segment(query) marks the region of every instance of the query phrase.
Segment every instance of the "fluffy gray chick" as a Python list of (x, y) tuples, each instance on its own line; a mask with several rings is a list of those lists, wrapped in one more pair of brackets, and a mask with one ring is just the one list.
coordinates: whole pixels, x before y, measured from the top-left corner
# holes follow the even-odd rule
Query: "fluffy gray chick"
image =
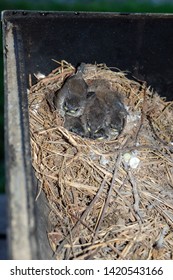
[(120, 94), (116, 92), (112, 91), (111, 91), (107, 93), (106, 100), (108, 110), (107, 113), (106, 123), (107, 129), (107, 133), (110, 139), (115, 137), (119, 135), (123, 129), (125, 124), (125, 121), (127, 116), (127, 112), (124, 105), (123, 100)]
[(92, 90), (95, 90), (97, 98), (101, 99), (105, 106), (104, 112), (106, 115), (104, 122), (104, 127), (105, 133), (109, 139), (111, 139), (117, 137), (121, 132), (124, 126), (126, 117), (127, 117), (127, 112), (124, 105), (122, 95), (119, 93), (111, 89), (109, 82), (102, 79), (98, 79), (93, 82), (92, 86)]
[(80, 118), (79, 117), (75, 117), (67, 115), (66, 114), (64, 125), (64, 127), (70, 131), (79, 135), (82, 137), (87, 137), (87, 136), (84, 129), (83, 125)]
[(59, 113), (63, 118), (66, 114), (69, 115), (77, 117), (82, 115), (83, 112), (85, 107), (87, 95), (87, 91), (88, 87), (82, 76), (82, 68), (80, 67), (76, 74), (66, 79), (61, 89), (60, 89), (55, 93), (54, 100), (54, 104), (56, 109)]
[(92, 95), (88, 98), (84, 112), (84, 113), (81, 118), (85, 132), (89, 138), (94, 139), (103, 139), (107, 138), (107, 136), (105, 132), (106, 111), (106, 107), (105, 104), (101, 98), (98, 98), (96, 94), (92, 92), (92, 93), (89, 94)]

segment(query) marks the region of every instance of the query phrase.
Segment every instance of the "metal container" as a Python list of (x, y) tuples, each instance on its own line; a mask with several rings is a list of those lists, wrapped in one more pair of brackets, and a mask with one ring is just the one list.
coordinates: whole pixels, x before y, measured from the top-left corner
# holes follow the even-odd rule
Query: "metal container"
[(46, 74), (56, 67), (52, 59), (68, 61), (75, 66), (80, 62), (91, 63), (106, 63), (108, 67), (115, 66), (122, 70), (127, 70), (140, 80), (145, 80), (162, 96), (172, 99), (173, 81), (173, 14), (136, 14), (102, 13), (61, 12), (4, 11), (2, 15), (4, 57), (5, 104), (6, 176), (8, 199), (8, 227), (9, 259), (49, 259), (53, 258), (46, 234), (49, 229), (48, 216), (49, 208), (43, 193), (36, 202), (37, 182), (31, 164), (27, 96), (29, 74), (40, 72)]

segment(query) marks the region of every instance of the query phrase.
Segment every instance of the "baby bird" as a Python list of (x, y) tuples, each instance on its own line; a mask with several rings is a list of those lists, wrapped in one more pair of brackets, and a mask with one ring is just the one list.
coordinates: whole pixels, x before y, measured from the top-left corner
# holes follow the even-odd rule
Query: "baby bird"
[(96, 140), (94, 139), (101, 140), (108, 139), (107, 129), (106, 128), (102, 128), (100, 129), (92, 134), (91, 134), (90, 138)]
[(108, 139), (111, 139), (117, 137), (121, 132), (124, 126), (126, 117), (127, 116), (127, 112), (123, 103), (123, 99), (120, 93), (117, 92), (111, 89), (111, 84), (107, 81), (103, 79), (98, 79), (94, 80), (91, 86), (90, 86), (92, 90), (95, 90), (97, 97), (98, 98), (102, 100), (102, 101), (105, 105), (105, 110), (106, 116), (104, 126), (105, 134), (107, 135)]
[(83, 125), (80, 118), (79, 117), (75, 117), (67, 115), (66, 114), (64, 125), (64, 127), (70, 131), (79, 135), (82, 137), (87, 137), (87, 136), (84, 129)]
[(87, 91), (88, 87), (82, 76), (82, 67), (79, 67), (77, 73), (70, 77), (66, 79), (66, 80), (61, 89), (60, 89), (55, 93), (54, 100), (54, 104), (56, 109), (63, 118), (66, 114), (69, 115), (77, 117), (81, 116), (84, 110), (86, 102), (87, 95)]
[(106, 120), (107, 134), (110, 139), (114, 138), (120, 134), (124, 127), (126, 118), (127, 116), (127, 112), (125, 108), (121, 97), (119, 93), (111, 91), (107, 93), (107, 97), (106, 100), (108, 108), (107, 116)]
[(81, 117), (81, 118), (85, 132), (88, 136), (89, 138), (94, 139), (103, 139), (107, 138), (107, 136), (105, 132), (106, 110), (106, 108), (105, 104), (101, 98), (98, 98), (94, 92), (90, 92), (90, 97), (88, 97), (88, 100), (85, 108), (84, 113)]

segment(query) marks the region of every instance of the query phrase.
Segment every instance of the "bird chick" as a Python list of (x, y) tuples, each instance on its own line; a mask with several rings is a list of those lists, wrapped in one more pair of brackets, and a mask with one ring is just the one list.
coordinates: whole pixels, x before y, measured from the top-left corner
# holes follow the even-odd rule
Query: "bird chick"
[(81, 118), (85, 132), (88, 136), (89, 138), (94, 139), (103, 139), (107, 138), (107, 135), (105, 133), (105, 128), (106, 112), (106, 108), (105, 103), (100, 99), (102, 98), (98, 98), (95, 93), (91, 92), (89, 97), (85, 108), (84, 113)]
[(104, 104), (104, 114), (106, 115), (103, 126), (104, 128), (104, 134), (106, 134), (109, 140), (110, 139), (117, 137), (121, 132), (124, 126), (126, 117), (127, 116), (127, 112), (124, 106), (123, 99), (120, 93), (117, 92), (111, 89), (111, 84), (107, 81), (103, 79), (97, 79), (95, 80), (94, 80), (90, 87), (90, 88), (96, 92), (96, 95), (99, 100), (102, 100), (102, 104)]
[(88, 87), (82, 76), (82, 67), (80, 67), (76, 74), (66, 79), (66, 80), (61, 89), (60, 89), (55, 93), (54, 100), (54, 104), (56, 109), (63, 118), (66, 114), (69, 115), (77, 117), (82, 115), (83, 112), (85, 107), (87, 95), (87, 91)]
[(81, 137), (85, 137), (87, 136), (84, 129), (83, 125), (80, 118), (79, 117), (75, 117), (67, 115), (65, 117), (64, 127), (68, 130), (81, 136)]
[(106, 128), (102, 128), (98, 130), (91, 134), (90, 133), (90, 138), (94, 140), (97, 140), (95, 139), (100, 140), (108, 139), (107, 129)]
[(124, 105), (121, 97), (119, 93), (115, 92), (112, 91), (107, 94), (107, 98), (106, 98), (108, 109), (106, 122), (107, 130), (108, 137), (111, 139), (117, 137), (122, 131), (124, 127), (126, 118), (127, 116), (127, 112)]

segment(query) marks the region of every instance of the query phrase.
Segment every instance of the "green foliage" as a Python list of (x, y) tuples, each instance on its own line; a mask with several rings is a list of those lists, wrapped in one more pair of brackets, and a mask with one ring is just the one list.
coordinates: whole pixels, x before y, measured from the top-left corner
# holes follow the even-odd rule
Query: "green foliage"
[(129, 1), (110, 1), (102, 0), (98, 1), (94, 0), (87, 3), (80, 0), (76, 0), (73, 4), (68, 3), (68, 1), (65, 1), (64, 4), (57, 3), (54, 1), (42, 1), (44, 2), (36, 1), (24, 1), (20, 0), (16, 1), (4, 0), (0, 0), (0, 10), (16, 9), (27, 10), (40, 10), (45, 11), (43, 10), (60, 11), (85, 11), (120, 12), (142, 12), (165, 13), (169, 13), (173, 12), (173, 4), (169, 3), (156, 4), (152, 3), (148, 0), (148, 1), (131, 0)]

